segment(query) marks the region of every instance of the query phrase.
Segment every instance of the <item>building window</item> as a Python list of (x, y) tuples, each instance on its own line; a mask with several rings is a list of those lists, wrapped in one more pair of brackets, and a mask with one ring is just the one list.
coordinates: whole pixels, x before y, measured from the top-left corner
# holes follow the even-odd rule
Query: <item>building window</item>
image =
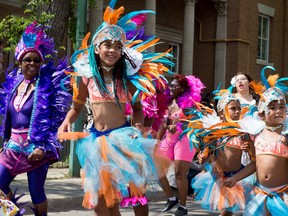
[(268, 62), (269, 58), (269, 41), (270, 23), (270, 17), (263, 15), (259, 15), (258, 18), (259, 25), (258, 26), (258, 54), (257, 59), (263, 61)]
[(169, 45), (169, 49), (172, 48), (170, 52), (173, 56), (170, 60), (174, 63), (174, 66), (172, 66), (169, 68), (172, 72), (177, 73), (178, 73), (179, 63), (179, 45), (170, 43)]

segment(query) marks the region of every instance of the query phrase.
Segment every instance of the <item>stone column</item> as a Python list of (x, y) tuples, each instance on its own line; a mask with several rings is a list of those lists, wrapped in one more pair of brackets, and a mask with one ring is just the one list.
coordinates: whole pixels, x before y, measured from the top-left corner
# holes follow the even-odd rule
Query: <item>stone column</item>
[[(148, 14), (147, 19), (145, 25), (145, 34), (150, 35), (155, 35), (156, 31), (156, 15), (154, 14)], [(145, 9), (147, 10), (151, 10), (155, 12), (156, 12), (156, 0), (145, 0)], [(148, 49), (150, 52), (154, 52), (156, 48), (152, 47)]]
[(96, 0), (96, 8), (90, 8), (89, 11), (89, 31), (91, 34), (90, 38), (92, 38), (93, 35), (99, 26), (102, 24), (103, 20), (103, 0)]
[(226, 88), (225, 84), (226, 76), (226, 43), (225, 41), (221, 41), (217, 42), (217, 38), (222, 40), (227, 38), (227, 4), (228, 4), (227, 0), (211, 0), (213, 1), (215, 6), (215, 10), (217, 11), (217, 19), (216, 34), (215, 55), (215, 62), (214, 83), (214, 89), (216, 89), (221, 81), (222, 84), (221, 88)]
[(181, 73), (184, 75), (189, 75), (193, 74), (193, 61), (194, 41), (194, 33), (195, 13), (195, 6), (196, 0), (185, 0), (184, 19), (183, 42), (182, 47), (182, 69)]

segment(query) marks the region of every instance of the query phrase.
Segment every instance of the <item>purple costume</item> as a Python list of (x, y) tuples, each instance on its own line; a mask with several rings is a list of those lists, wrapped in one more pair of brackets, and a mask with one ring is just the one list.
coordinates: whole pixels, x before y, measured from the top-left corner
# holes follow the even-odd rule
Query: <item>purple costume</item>
[[(14, 103), (17, 93), (17, 89), (24, 78), (19, 69), (12, 71), (7, 77), (2, 89), (0, 89), (0, 113), (3, 117), (1, 132), (1, 136), (8, 142), (4, 144), (4, 150), (0, 155), (0, 189), (6, 194), (10, 192), (9, 185), (16, 175), (27, 172), (29, 185), (29, 190), (34, 204), (39, 204), (46, 200), (44, 189), (44, 185), (49, 165), (59, 160), (59, 151), (61, 146), (57, 139), (57, 130), (63, 120), (70, 105), (71, 98), (71, 94), (61, 88), (61, 80), (67, 76), (62, 69), (67, 65), (62, 63), (61, 67), (56, 68), (50, 63), (41, 68), (40, 74), (36, 79), (34, 91), (30, 94), (18, 112)], [(44, 151), (45, 155), (43, 159), (38, 161), (28, 161), (28, 157), (37, 147)], [(64, 84), (68, 84), (70, 80), (66, 80)]]

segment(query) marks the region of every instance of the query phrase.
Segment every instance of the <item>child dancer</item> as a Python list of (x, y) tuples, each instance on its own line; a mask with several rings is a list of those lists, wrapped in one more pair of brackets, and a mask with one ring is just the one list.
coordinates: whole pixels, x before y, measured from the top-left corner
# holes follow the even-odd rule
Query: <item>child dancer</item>
[[(126, 31), (138, 29), (139, 22), (149, 11), (132, 12), (119, 19), (124, 10), (123, 6), (114, 10), (116, 1), (112, 1), (103, 14), (104, 22), (97, 30), (92, 39), (92, 43), (88, 49), (86, 43), (82, 44), (83, 49), (75, 53), (71, 58), (78, 75), (83, 77), (74, 89), (73, 104), (62, 125), (59, 129), (59, 134), (70, 130), (71, 124), (77, 119), (88, 96), (90, 101), (94, 122), (94, 128), (90, 131), (90, 135), (78, 142), (76, 150), (83, 172), (85, 196), (82, 205), (87, 208), (94, 208), (95, 214), (104, 216), (115, 215), (120, 215), (119, 208), (119, 202), (125, 206), (132, 204), (136, 215), (148, 215), (147, 200), (145, 196), (145, 185), (149, 180), (153, 180), (158, 176), (153, 161), (156, 140), (145, 139), (137, 128), (131, 126), (130, 124), (142, 126), (144, 121), (141, 102), (156, 93), (152, 80), (161, 82), (161, 73), (169, 70), (160, 63), (169, 62), (165, 57), (167, 53), (141, 53), (160, 40), (153, 36), (146, 41), (139, 40), (131, 41), (126, 40)], [(125, 111), (126, 107), (132, 101), (132, 121), (128, 122)]]
[[(267, 89), (263, 94), (258, 106), (259, 115), (265, 122), (265, 127), (255, 140), (256, 160), (256, 167), (257, 181), (254, 188), (254, 198), (248, 203), (244, 213), (244, 215), (250, 216), (263, 215), (288, 215), (288, 158), (287, 129), (287, 122), (286, 118), (287, 112), (285, 96), (283, 92), (278, 87), (273, 87), (272, 80), (268, 81), (264, 81), (264, 70), (267, 68), (262, 69), (262, 81), (265, 85)], [(281, 87), (278, 82), (274, 80), (274, 84)], [(270, 68), (274, 70), (274, 68), (268, 67)]]
[[(198, 174), (192, 181), (192, 186), (195, 190), (197, 200), (202, 199), (202, 208), (212, 211), (221, 211), (221, 215), (232, 215), (232, 213), (244, 209), (245, 205), (243, 182), (238, 181), (252, 174), (255, 170), (255, 164), (252, 162), (244, 168), (241, 163), (242, 150), (247, 149), (248, 143), (243, 141), (243, 137), (235, 136), (237, 137), (230, 137), (228, 141), (221, 143), (218, 141), (217, 145), (210, 156), (211, 161), (211, 165), (206, 165), (207, 172)], [(241, 106), (239, 101), (232, 93), (225, 93), (219, 100), (217, 106), (218, 114), (224, 122), (231, 121), (235, 121), (239, 120), (241, 112)], [(200, 153), (198, 157), (200, 163), (204, 162), (207, 158), (207, 153)], [(220, 132), (225, 129), (219, 128)], [(211, 131), (215, 132), (215, 128)]]

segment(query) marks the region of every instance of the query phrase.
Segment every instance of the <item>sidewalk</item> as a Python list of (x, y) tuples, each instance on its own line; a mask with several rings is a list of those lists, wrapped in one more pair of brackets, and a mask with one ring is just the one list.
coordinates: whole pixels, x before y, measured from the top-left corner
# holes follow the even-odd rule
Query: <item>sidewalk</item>
[[(71, 210), (83, 210), (82, 204), (82, 200), (84, 195), (83, 191), (81, 187), (81, 178), (71, 178), (69, 175), (69, 168), (50, 168), (48, 172), (47, 179), (45, 185), (45, 191), (48, 199), (49, 205), (49, 212), (55, 212)], [(12, 192), (18, 187), (17, 195), (23, 193), (27, 194), (20, 199), (21, 202), (28, 202), (29, 207), (32, 206), (31, 199), (29, 194), (28, 185), (26, 174), (22, 174), (17, 176), (11, 184)], [(156, 183), (148, 185), (147, 196), (150, 201), (166, 200), (165, 196), (162, 190), (159, 185)], [(32, 213), (28, 206), (26, 209), (25, 215), (26, 214)]]

